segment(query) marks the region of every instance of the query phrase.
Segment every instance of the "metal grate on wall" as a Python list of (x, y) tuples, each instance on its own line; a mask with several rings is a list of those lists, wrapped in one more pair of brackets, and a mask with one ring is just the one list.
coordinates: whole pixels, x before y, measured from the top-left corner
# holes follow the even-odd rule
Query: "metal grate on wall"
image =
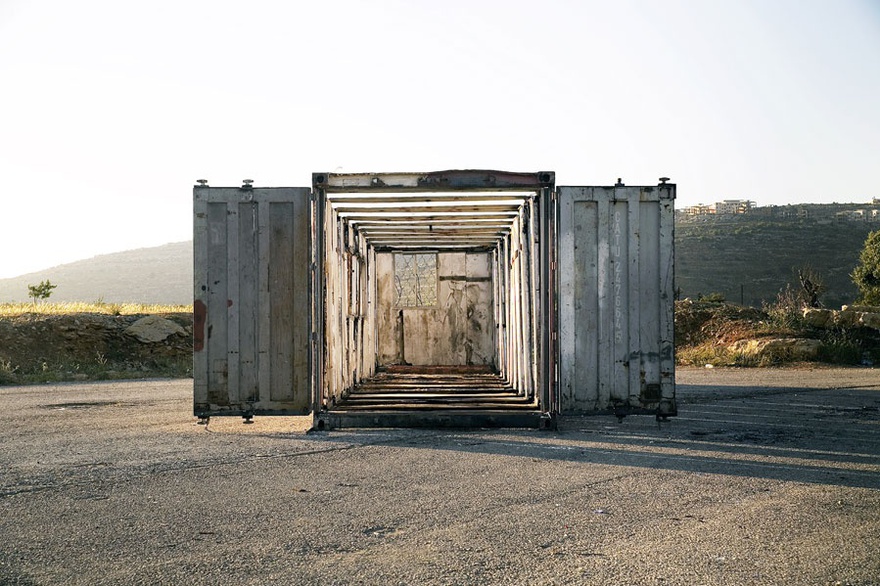
[(396, 253), (394, 257), (394, 278), (396, 293), (396, 306), (401, 307), (428, 307), (437, 305), (437, 258), (436, 253)]

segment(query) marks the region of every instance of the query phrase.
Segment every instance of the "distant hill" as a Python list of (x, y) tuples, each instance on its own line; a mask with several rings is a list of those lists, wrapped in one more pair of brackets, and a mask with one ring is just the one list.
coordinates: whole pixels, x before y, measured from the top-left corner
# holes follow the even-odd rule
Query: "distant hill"
[(858, 262), (859, 254), (869, 233), (880, 228), (879, 223), (834, 219), (814, 212), (809, 218), (774, 218), (748, 214), (676, 223), (676, 284), (681, 290), (681, 296), (695, 298), (700, 294), (721, 293), (730, 302), (746, 304), (759, 308), (763, 301), (772, 302), (787, 283), (797, 286), (796, 270), (800, 267), (812, 267), (828, 286), (827, 292), (819, 298), (828, 308), (853, 303), (858, 292), (849, 275)]
[(14, 302), (29, 301), (27, 286), (47, 279), (57, 286), (49, 300), (58, 302), (71, 301), (93, 302), (101, 299), (107, 303), (120, 303), (124, 302), (170, 304), (192, 304), (193, 260), (193, 241), (186, 241), (98, 256), (93, 258), (62, 265), (17, 277), (0, 280), (0, 302)]
[[(827, 307), (835, 307), (852, 302), (858, 294), (848, 275), (858, 262), (858, 255), (869, 232), (880, 227), (878, 223), (834, 219), (835, 208), (813, 204), (808, 218), (776, 217), (757, 214), (723, 216), (676, 222), (676, 283), (683, 297), (696, 297), (700, 294), (721, 293), (728, 301), (739, 303), (741, 294), (745, 304), (760, 307), (763, 301), (772, 301), (787, 283), (796, 283), (795, 269), (810, 265), (825, 281), (829, 289), (821, 298)], [(192, 303), (193, 257), (192, 240), (155, 247), (103, 255), (14, 278), (0, 280), (0, 302), (28, 301), (27, 286), (47, 279), (59, 286), (51, 296), (51, 301), (78, 301), (93, 302), (100, 299), (108, 303), (131, 302), (173, 304)]]

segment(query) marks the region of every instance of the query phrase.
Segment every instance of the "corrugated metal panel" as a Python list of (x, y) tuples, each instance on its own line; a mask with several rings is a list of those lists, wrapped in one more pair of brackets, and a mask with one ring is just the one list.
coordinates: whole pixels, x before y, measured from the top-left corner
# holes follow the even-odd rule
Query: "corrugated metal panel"
[(676, 187), (670, 183), (653, 187), (559, 187), (559, 228), (558, 251), (559, 273), (559, 387), (561, 411), (565, 413), (597, 411), (612, 408), (621, 413), (655, 409), (660, 415), (675, 414), (673, 336), (673, 203)]
[(310, 317), (311, 213), (308, 188), (228, 188), (194, 187), (194, 295), (195, 326), (194, 345), (194, 412), (198, 415), (225, 414), (306, 414), (311, 410), (310, 347), (312, 328)]
[[(406, 359), (428, 369), (462, 362), (436, 353), (450, 342), (468, 364), (491, 364), (504, 389), (551, 427), (556, 414), (612, 409), (619, 414), (642, 411), (675, 414), (673, 347), (673, 184), (650, 187), (553, 187), (553, 173), (507, 174), (489, 170), (424, 174), (313, 175), (314, 204), (306, 188), (195, 188), (195, 413), (200, 414), (305, 414), (313, 409), (317, 420), (354, 409), (353, 395), (368, 387), (378, 365), (405, 362), (406, 349), (430, 348), (427, 359)], [(402, 252), (431, 252), (441, 259), (462, 257), (464, 266), (440, 275), (441, 285), (456, 284), (453, 293), (440, 291), (443, 304), (467, 302), (467, 311), (447, 315), (447, 324), (413, 323), (414, 315), (427, 316), (426, 309), (377, 311), (377, 304), (391, 289), (396, 273), (387, 258)], [(448, 419), (443, 409), (461, 411), (462, 401), (420, 390), (420, 399), (438, 408), (437, 421)], [(455, 342), (458, 334), (471, 328), (486, 336), (479, 346)], [(387, 392), (388, 407), (407, 405), (411, 392), (397, 402)], [(398, 350), (383, 348), (389, 340), (400, 343)], [(434, 381), (428, 371), (419, 376)]]

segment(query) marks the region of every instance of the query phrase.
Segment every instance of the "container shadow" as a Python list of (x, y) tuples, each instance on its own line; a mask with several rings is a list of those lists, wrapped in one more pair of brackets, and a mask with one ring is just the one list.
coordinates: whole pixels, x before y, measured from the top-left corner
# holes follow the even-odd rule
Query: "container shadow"
[(659, 424), (650, 416), (631, 416), (620, 422), (608, 415), (563, 417), (559, 431), (513, 430), (393, 430), (343, 430), (315, 435), (329, 442), (380, 443), (384, 445), (431, 450), (445, 450), (524, 459), (550, 460), (597, 465), (676, 471), (700, 474), (713, 474), (861, 488), (880, 489), (880, 393), (874, 388), (818, 389), (744, 389), (734, 396), (712, 401), (687, 402), (690, 388), (684, 387), (681, 393), (685, 399), (678, 416)]
[(810, 463), (793, 462), (776, 454), (764, 457), (770, 461), (761, 460), (753, 453), (746, 457), (738, 457), (735, 450), (716, 450), (714, 446), (677, 446), (679, 451), (670, 451), (647, 445), (650, 440), (640, 444), (636, 442), (623, 442), (613, 437), (587, 437), (566, 433), (565, 442), (530, 441), (514, 439), (480, 441), (475, 438), (463, 445), (455, 445), (455, 440), (432, 444), (431, 449), (450, 449), (467, 452), (503, 456), (535, 458), (595, 465), (636, 468), (734, 476), (863, 488), (880, 489), (880, 459), (875, 458), (872, 469), (848, 467), (849, 461), (834, 454)]

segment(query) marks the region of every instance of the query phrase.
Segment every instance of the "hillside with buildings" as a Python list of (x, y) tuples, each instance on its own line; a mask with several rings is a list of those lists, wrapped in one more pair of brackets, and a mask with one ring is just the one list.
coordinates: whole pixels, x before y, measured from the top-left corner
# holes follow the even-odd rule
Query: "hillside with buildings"
[(795, 204), (783, 205), (757, 206), (753, 200), (729, 199), (709, 204), (699, 204), (676, 210), (676, 220), (681, 222), (732, 219), (744, 216), (777, 219), (811, 219), (819, 222), (842, 221), (853, 221), (880, 222), (880, 198), (873, 198), (870, 203)]
[(676, 283), (682, 298), (719, 293), (729, 301), (759, 307), (764, 302), (772, 302), (787, 284), (797, 285), (797, 269), (808, 267), (818, 274), (828, 289), (819, 299), (829, 308), (852, 302), (858, 293), (849, 276), (857, 263), (859, 253), (868, 234), (880, 228), (880, 198), (865, 204), (807, 204), (760, 207), (748, 200), (728, 200), (709, 205), (693, 206), (676, 211)]

